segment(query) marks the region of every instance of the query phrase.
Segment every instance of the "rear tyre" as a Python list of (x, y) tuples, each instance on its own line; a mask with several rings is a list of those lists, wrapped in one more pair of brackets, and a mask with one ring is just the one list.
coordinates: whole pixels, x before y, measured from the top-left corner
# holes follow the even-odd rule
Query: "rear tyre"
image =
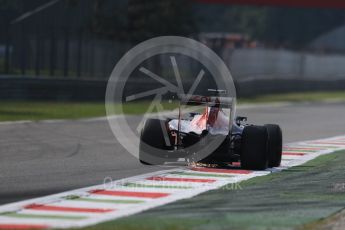
[(165, 127), (166, 124), (164, 120), (154, 119), (147, 119), (145, 123), (144, 127), (141, 133), (139, 149), (139, 160), (141, 164), (148, 165), (155, 165), (164, 163), (163, 159), (165, 154), (169, 148), (165, 143), (164, 134), (162, 127)]
[(281, 129), (278, 125), (272, 124), (266, 124), (265, 127), (267, 128), (268, 134), (268, 167), (276, 167), (280, 166), (282, 157), (282, 133)]
[(242, 135), (241, 146), (241, 157), (240, 155), (241, 163), (241, 167), (245, 169), (256, 170), (263, 170), (267, 168), (268, 164), (267, 148), (268, 136), (268, 132), (266, 127), (262, 126), (256, 126), (246, 126), (243, 131)]

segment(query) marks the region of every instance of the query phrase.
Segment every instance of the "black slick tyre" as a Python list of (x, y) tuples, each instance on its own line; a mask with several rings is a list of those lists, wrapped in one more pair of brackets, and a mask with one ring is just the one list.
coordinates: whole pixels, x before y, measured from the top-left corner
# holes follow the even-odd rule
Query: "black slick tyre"
[(282, 142), (283, 144), (282, 137), (282, 133), (281, 129), (278, 125), (272, 124), (266, 124), (265, 127), (267, 128), (268, 134), (268, 167), (276, 167), (280, 166), (282, 157)]
[(163, 127), (166, 125), (164, 120), (154, 119), (147, 119), (141, 133), (139, 149), (139, 159), (140, 163), (147, 165), (155, 165), (164, 163), (163, 159), (169, 148), (166, 144), (164, 137)]
[(246, 126), (243, 131), (242, 135), (241, 146), (241, 154), (240, 158), (241, 162), (241, 166), (243, 169), (256, 170), (265, 170), (268, 166), (268, 158), (267, 153), (268, 147), (267, 142), (268, 144), (268, 132), (266, 127), (262, 126), (257, 126), (251, 125), (253, 126)]

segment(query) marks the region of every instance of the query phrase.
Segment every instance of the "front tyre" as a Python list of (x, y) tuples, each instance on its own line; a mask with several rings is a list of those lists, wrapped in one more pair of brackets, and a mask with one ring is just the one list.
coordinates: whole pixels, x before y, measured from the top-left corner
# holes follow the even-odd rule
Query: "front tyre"
[(241, 167), (245, 169), (256, 170), (263, 170), (267, 168), (268, 164), (268, 158), (267, 154), (268, 146), (268, 132), (266, 127), (262, 126), (257, 126), (251, 125), (253, 126), (246, 126), (243, 131), (242, 135), (241, 146), (241, 154), (240, 158), (241, 162)]

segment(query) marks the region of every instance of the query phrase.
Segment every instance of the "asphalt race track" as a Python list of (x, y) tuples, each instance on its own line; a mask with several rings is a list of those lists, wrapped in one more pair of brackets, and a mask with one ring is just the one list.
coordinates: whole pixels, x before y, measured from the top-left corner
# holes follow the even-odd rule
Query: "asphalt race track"
[[(105, 120), (89, 121), (38, 122), (26, 123), (0, 124), (0, 152), (1, 156), (0, 169), (0, 204), (51, 194), (68, 190), (102, 183), (105, 177), (116, 179), (132, 176), (160, 169), (159, 167), (142, 166), (136, 159), (125, 151), (121, 145), (117, 143)], [(344, 134), (345, 120), (345, 103), (332, 103), (330, 104), (301, 104), (282, 106), (271, 106), (255, 107), (238, 109), (238, 115), (249, 116), (249, 122), (258, 124), (277, 123), (282, 126), (285, 143), (290, 142), (329, 137)]]

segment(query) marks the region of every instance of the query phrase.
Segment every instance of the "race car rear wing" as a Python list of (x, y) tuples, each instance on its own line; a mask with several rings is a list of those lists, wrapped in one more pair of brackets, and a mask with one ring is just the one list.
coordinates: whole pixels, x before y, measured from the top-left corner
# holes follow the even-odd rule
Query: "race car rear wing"
[(181, 104), (186, 105), (196, 105), (194, 106), (201, 105), (206, 105), (206, 104), (211, 107), (215, 107), (218, 106), (222, 108), (233, 108), (233, 106), (235, 103), (235, 98), (228, 97), (212, 96), (208, 96), (194, 95), (182, 94), (184, 95), (180, 95), (180, 100)]

